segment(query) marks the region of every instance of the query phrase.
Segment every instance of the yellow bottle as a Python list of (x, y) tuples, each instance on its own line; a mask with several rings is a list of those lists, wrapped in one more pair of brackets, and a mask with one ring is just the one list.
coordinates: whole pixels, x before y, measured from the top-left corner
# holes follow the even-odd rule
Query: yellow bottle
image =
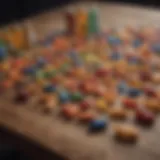
[(76, 36), (81, 37), (85, 37), (87, 34), (87, 19), (88, 15), (87, 17), (87, 12), (84, 11), (86, 10), (80, 9), (79, 9), (76, 14), (75, 19), (75, 32)]

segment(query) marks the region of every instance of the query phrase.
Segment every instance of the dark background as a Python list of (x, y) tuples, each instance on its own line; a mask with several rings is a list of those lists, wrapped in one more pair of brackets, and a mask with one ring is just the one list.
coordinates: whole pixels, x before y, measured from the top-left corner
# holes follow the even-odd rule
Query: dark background
[[(60, 6), (60, 5), (64, 5), (67, 3), (71, 2), (73, 0), (2, 0), (0, 6), (0, 24), (11, 23), (9, 22), (15, 21), (34, 14), (38, 12), (40, 12), (44, 10)], [(111, 0), (109, 1), (119, 2), (132, 3), (140, 5), (147, 5), (153, 7), (158, 7), (160, 4), (159, 0)], [(106, 0), (107, 1), (109, 0)]]
[[(52, 8), (57, 7), (61, 5), (65, 5), (65, 4), (70, 2), (73, 0), (1, 0), (0, 3), (0, 24), (4, 24), (16, 21), (25, 17), (27, 17), (41, 11)], [(142, 5), (154, 7), (159, 7), (160, 5), (160, 4), (159, 0), (102, 0), (105, 1), (111, 1), (115, 2), (115, 1), (119, 2), (132, 3), (140, 5)]]

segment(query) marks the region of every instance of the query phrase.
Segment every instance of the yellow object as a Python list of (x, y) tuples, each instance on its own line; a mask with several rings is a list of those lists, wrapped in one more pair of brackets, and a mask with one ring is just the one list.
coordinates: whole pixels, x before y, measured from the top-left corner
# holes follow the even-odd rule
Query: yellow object
[(1, 69), (4, 71), (9, 71), (10, 67), (10, 63), (6, 61), (7, 62), (2, 63), (1, 65)]
[(27, 47), (27, 38), (26, 33), (24, 28), (16, 27), (12, 27), (14, 28), (9, 29), (7, 33), (6, 32), (8, 44), (9, 43), (13, 48), (18, 49), (23, 49)]
[(96, 103), (97, 108), (99, 111), (103, 111), (104, 112), (108, 110), (108, 106), (105, 100), (103, 99), (98, 99)]
[(100, 62), (99, 58), (91, 54), (88, 54), (86, 57), (86, 61), (89, 63), (99, 63)]
[(75, 19), (75, 32), (78, 37), (83, 37), (87, 35), (87, 21), (88, 15), (87, 17), (87, 12), (86, 12), (83, 10), (79, 9), (76, 14)]

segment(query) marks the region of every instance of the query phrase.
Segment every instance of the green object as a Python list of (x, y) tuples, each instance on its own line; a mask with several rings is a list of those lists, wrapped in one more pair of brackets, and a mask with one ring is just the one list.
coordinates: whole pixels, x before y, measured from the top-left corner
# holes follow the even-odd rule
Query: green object
[(37, 71), (36, 74), (36, 79), (38, 80), (39, 79), (43, 79), (44, 77), (44, 73), (41, 71)]
[(97, 13), (95, 9), (91, 9), (88, 14), (88, 33), (91, 34), (98, 33), (99, 31), (99, 27)]
[(75, 102), (77, 102), (82, 101), (84, 97), (83, 96), (80, 92), (76, 92), (76, 93), (71, 94), (71, 100)]
[(6, 40), (2, 39), (0, 39), (0, 47), (4, 47), (8, 48), (8, 44)]
[(65, 72), (68, 71), (69, 67), (70, 69), (70, 65), (67, 63), (66, 63), (62, 65), (60, 69), (61, 72)]
[(48, 71), (44, 72), (44, 78), (49, 79), (50, 79), (56, 76), (57, 75), (57, 71), (55, 70), (51, 71)]
[(50, 72), (44, 72), (44, 76), (47, 80), (48, 79), (52, 78), (52, 73)]

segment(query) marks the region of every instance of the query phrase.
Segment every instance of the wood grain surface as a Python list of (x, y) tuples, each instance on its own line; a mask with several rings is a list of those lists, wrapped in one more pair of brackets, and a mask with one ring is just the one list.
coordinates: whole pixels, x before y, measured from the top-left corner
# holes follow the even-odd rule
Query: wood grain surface
[[(118, 143), (114, 141), (113, 137), (111, 136), (112, 132), (110, 130), (104, 133), (96, 135), (89, 135), (84, 126), (72, 124), (59, 119), (59, 117), (49, 116), (45, 116), (32, 110), (30, 106), (17, 106), (9, 103), (9, 99), (4, 99), (6, 100), (1, 100), (0, 107), (0, 124), (5, 127), (13, 131), (18, 134), (22, 135), (52, 151), (54, 151), (61, 155), (67, 159), (74, 160), (139, 160), (143, 159), (148, 160), (160, 160), (160, 142), (159, 138), (160, 130), (160, 119), (158, 119), (155, 125), (152, 129), (141, 129), (140, 135), (140, 139), (136, 145), (124, 145)], [(145, 25), (150, 26), (158, 26), (160, 23), (159, 21), (160, 17), (160, 12), (149, 9), (144, 9), (133, 6), (124, 6), (115, 4), (97, 3), (85, 3), (81, 4), (75, 4), (59, 9), (55, 12), (50, 11), (50, 12), (39, 15), (30, 19), (26, 21), (32, 25), (36, 32), (38, 38), (42, 38), (49, 34), (53, 29), (64, 29), (63, 12), (65, 9), (81, 7), (89, 8), (92, 6), (96, 6), (99, 8), (100, 16), (100, 23), (103, 30), (106, 27), (122, 27), (126, 25), (141, 26)]]

